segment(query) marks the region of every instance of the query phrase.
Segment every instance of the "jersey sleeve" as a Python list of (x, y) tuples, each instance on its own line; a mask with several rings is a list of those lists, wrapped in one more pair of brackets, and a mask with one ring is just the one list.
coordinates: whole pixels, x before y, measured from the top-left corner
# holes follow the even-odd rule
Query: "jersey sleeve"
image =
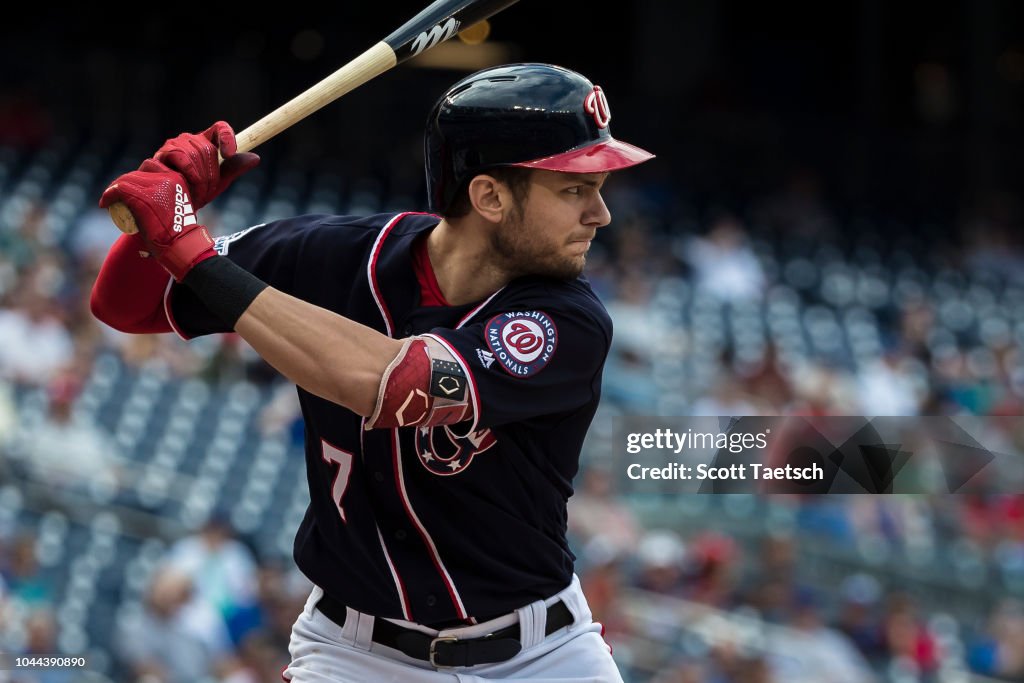
[(547, 416), (568, 414), (599, 400), (601, 374), (612, 336), (611, 320), (596, 298), (591, 305), (527, 308), (504, 311), (480, 322), (456, 329), (435, 328), (428, 334), (447, 347), (462, 364), (469, 380), (475, 420), (470, 431)]
[[(351, 246), (352, 239), (360, 234), (358, 228), (348, 229), (346, 217), (319, 215), (305, 215), (257, 225), (214, 240), (216, 251), (276, 289), (314, 303), (316, 290), (331, 286), (333, 282), (317, 282), (316, 278), (328, 279), (331, 274), (344, 270), (346, 257), (354, 255)], [(231, 328), (210, 311), (188, 287), (175, 283), (167, 291), (165, 305), (171, 324), (179, 335), (187, 339), (208, 334), (230, 332)]]

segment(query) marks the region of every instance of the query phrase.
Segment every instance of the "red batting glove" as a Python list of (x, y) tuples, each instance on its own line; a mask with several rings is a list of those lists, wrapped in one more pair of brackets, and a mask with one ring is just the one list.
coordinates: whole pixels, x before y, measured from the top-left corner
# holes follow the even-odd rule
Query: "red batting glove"
[[(260, 157), (254, 153), (236, 153), (237, 143), (231, 127), (225, 121), (218, 121), (205, 131), (199, 134), (184, 133), (166, 141), (153, 157), (171, 169), (182, 174), (192, 191), (193, 207), (198, 211), (227, 189), (236, 178), (260, 164)], [(218, 151), (225, 161), (219, 164)]]
[(139, 234), (146, 249), (179, 283), (196, 264), (216, 255), (213, 241), (205, 227), (198, 224), (188, 188), (182, 176), (150, 159), (143, 163), (144, 170), (130, 172), (118, 177), (104, 192), (99, 203), (100, 208), (107, 208), (117, 202), (123, 202), (131, 211), (139, 230)]

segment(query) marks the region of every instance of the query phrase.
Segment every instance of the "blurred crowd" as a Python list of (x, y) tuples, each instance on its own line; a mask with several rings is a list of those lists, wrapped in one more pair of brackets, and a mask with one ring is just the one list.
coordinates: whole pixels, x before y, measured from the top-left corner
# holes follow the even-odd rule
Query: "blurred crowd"
[[(1024, 412), (1024, 215), (1020, 199), (996, 193), (966, 210), (953, 230), (891, 235), (870, 220), (845, 233), (819, 193), (814, 177), (798, 173), (781, 192), (749, 206), (744, 220), (734, 211), (708, 211), (706, 221), (676, 222), (685, 229), (658, 231), (638, 218), (607, 237), (608, 250), (588, 264), (588, 274), (601, 291), (617, 326), (604, 382), (605, 393), (623, 414), (708, 415), (1021, 416)], [(846, 496), (786, 499), (797, 520), (791, 535), (751, 537), (701, 529), (701, 517), (682, 518), (670, 529), (644, 529), (615, 491), (622, 478), (601, 463), (589, 470), (570, 503), (570, 528), (579, 549), (585, 589), (614, 643), (617, 632), (628, 642), (650, 638), (648, 619), (628, 619), (632, 587), (731, 613), (752, 613), (765, 622), (790, 626), (815, 681), (943, 680), (950, 667), (1007, 680), (1024, 680), (1024, 495)], [(661, 682), (800, 681), (778, 646), (758, 649), (725, 642), (686, 653), (685, 637), (668, 648), (679, 664), (652, 679)], [(977, 578), (959, 585), (976, 605), (971, 615), (950, 616), (943, 605), (912, 591), (913, 581), (866, 559), (873, 549), (931, 558), (933, 574), (946, 574), (951, 591), (960, 567), (970, 566)], [(797, 549), (822, 546), (863, 550), (843, 575), (829, 583), (797, 563)], [(1017, 419), (997, 428), (995, 443), (1007, 454), (1013, 480), (1018, 481), (1024, 456), (1024, 431)]]
[[(1016, 599), (1004, 588), (986, 593), (982, 586), (959, 586), (953, 581), (925, 592), (888, 564), (844, 558), (837, 569), (822, 569), (822, 557), (856, 544), (903, 546), (930, 543), (991, 545), (998, 536), (1000, 552), (1020, 554), (1024, 537), (1024, 495), (1003, 496), (987, 502), (968, 500), (962, 508), (943, 502), (951, 498), (843, 496), (836, 502), (775, 496), (771, 503), (797, 509), (795, 527), (774, 533), (732, 533), (714, 528), (716, 513), (687, 515), (675, 528), (645, 527), (630, 506), (614, 494), (612, 473), (599, 467), (586, 470), (570, 503), (569, 529), (584, 589), (610, 643), (619, 644), (619, 660), (634, 666), (635, 679), (666, 683), (731, 683), (798, 681), (944, 681), (951, 673), (968, 671), (1005, 680), (1024, 680), (1024, 603), (1017, 583)], [(927, 583), (954, 571), (935, 559), (921, 576)], [(642, 664), (657, 642), (655, 659), (662, 668), (650, 679)], [(928, 526), (934, 516), (956, 526), (943, 532)], [(755, 622), (759, 638), (744, 637), (751, 619)], [(709, 630), (705, 625), (715, 614), (725, 626)], [(850, 535), (835, 534), (836, 525), (851, 525)], [(763, 630), (780, 625), (787, 629), (766, 637)], [(966, 597), (967, 608), (957, 607), (956, 593)], [(635, 609), (637, 600), (648, 600), (648, 609)]]
[[(112, 679), (143, 682), (216, 681), (223, 683), (261, 683), (278, 680), (288, 661), (287, 645), (292, 623), (307, 599), (311, 586), (285, 558), (266, 558), (259, 562), (251, 547), (239, 540), (223, 517), (214, 517), (198, 531), (173, 543), (146, 576), (143, 600), (120, 619), (109, 643)], [(63, 652), (58, 635), (58, 614), (54, 608), (60, 588), (47, 582), (36, 558), (37, 541), (28, 532), (5, 542), (0, 599), (0, 651), (25, 655)], [(80, 680), (81, 672), (52, 670), (16, 673), (10, 683), (69, 683)]]
[[(832, 213), (810, 174), (800, 174), (778, 192), (743, 209), (681, 211), (653, 187), (609, 184), (615, 226), (601, 233), (588, 262), (588, 275), (613, 316), (616, 336), (604, 379), (605, 406), (619, 414), (712, 415), (1020, 415), (1024, 398), (1024, 264), (1020, 202), (997, 195), (964, 212), (957, 227), (936, 243), (917, 233), (907, 246), (888, 247), (885, 226), (860, 235)], [(977, 623), (963, 624), (953, 648), (939, 605), (926, 604), (868, 566), (854, 566), (831, 590), (813, 583), (813, 572), (796, 561), (804, 544), (877, 544), (897, 548), (956, 545), (1019, 588), (1024, 578), (1024, 495), (788, 500), (799, 520), (796, 535), (745, 539), (695, 528), (681, 515), (674, 528), (645, 529), (607, 471), (585, 460), (578, 494), (571, 500), (570, 529), (586, 594), (633, 683), (743, 683), (797, 680), (790, 661), (742, 643), (715, 642), (702, 649), (683, 636), (656, 656), (653, 670), (641, 644), (688, 626), (670, 610), (667, 622), (637, 617), (625, 602), (637, 591), (664, 597), (661, 609), (701, 607), (781, 626), (819, 681), (935, 681), (953, 659), (976, 673), (1024, 681), (1024, 605), (1007, 594), (979, 602)], [(233, 334), (185, 343), (172, 336), (125, 336), (101, 325), (89, 313), (89, 292), (107, 249), (117, 235), (104, 212), (88, 211), (64, 231), (54, 229), (52, 206), (40, 195), (2, 206), (0, 234), (0, 477), (11, 474), (3, 460), (16, 450), (33, 481), (53, 491), (83, 491), (100, 503), (131, 485), (134, 454), (122, 452), (111, 434), (73, 409), (101, 353), (116, 353), (129, 368), (160, 366), (174, 378), (200, 377), (221, 387), (241, 379), (277, 387), (274, 373)], [(241, 540), (221, 515), (200, 530), (175, 540), (148, 577), (140, 609), (118, 623), (123, 632), (111, 641), (112, 669), (128, 681), (276, 681), (287, 659), (287, 634), (310, 589), (288, 559)], [(61, 652), (56, 599), (65, 587), (47, 584), (38, 568), (39, 543), (32, 530), (0, 522), (0, 652)], [(293, 393), (285, 386), (262, 413), (263, 430), (301, 435)], [(34, 391), (46, 397), (41, 419), (21, 420), (18, 397)], [(19, 673), (18, 683), (76, 680), (65, 671)], [(1024, 434), (1009, 433), (1006, 446), (1019, 457)], [(206, 219), (218, 233), (214, 210)]]

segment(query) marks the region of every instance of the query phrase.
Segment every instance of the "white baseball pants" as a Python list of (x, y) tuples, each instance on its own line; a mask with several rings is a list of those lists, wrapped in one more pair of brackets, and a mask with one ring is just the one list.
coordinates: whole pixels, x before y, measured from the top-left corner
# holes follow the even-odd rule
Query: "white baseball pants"
[[(568, 587), (551, 598), (532, 603), (511, 613), (484, 623), (439, 631), (401, 620), (389, 620), (394, 623), (435, 636), (480, 637), (519, 621), (523, 649), (508, 661), (465, 667), (435, 669), (427, 662), (412, 658), (397, 650), (370, 641), (375, 617), (348, 608), (344, 627), (339, 627), (314, 607), (324, 593), (318, 586), (314, 588), (293, 628), (289, 647), (292, 659), (282, 678), (293, 683), (475, 683), (494, 680), (527, 683), (623, 683), (608, 647), (600, 634), (601, 626), (594, 622), (576, 575)], [(544, 637), (547, 607), (562, 599), (575, 618), (574, 623)]]

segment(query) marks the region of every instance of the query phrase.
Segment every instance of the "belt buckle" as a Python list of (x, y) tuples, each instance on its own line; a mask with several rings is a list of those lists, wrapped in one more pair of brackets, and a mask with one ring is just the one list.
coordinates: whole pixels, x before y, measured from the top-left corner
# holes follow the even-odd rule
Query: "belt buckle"
[(456, 668), (452, 666), (440, 665), (435, 660), (436, 654), (436, 645), (440, 642), (456, 642), (460, 639), (458, 637), (449, 635), (450, 636), (439, 636), (432, 639), (429, 648), (429, 655), (428, 659), (431, 666), (435, 668)]

